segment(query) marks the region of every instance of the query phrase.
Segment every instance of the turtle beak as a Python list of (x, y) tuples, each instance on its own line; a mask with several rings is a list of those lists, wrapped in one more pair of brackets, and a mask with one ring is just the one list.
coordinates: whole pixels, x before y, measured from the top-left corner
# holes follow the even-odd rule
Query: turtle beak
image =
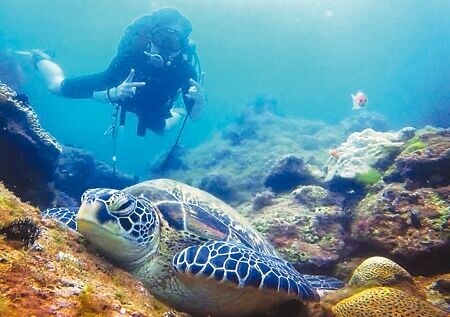
[(105, 204), (102, 202), (96, 201), (90, 202), (85, 200), (80, 207), (77, 216), (77, 225), (88, 222), (96, 225), (104, 227), (104, 229), (110, 230), (111, 232), (115, 232), (118, 227), (117, 222), (117, 218), (113, 217), (107, 210)]

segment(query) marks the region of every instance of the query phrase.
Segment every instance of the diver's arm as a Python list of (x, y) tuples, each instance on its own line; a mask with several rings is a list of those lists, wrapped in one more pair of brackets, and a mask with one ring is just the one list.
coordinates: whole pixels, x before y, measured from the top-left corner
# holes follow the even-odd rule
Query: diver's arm
[(67, 98), (80, 99), (87, 99), (92, 98), (101, 102), (111, 102), (105, 98), (101, 98), (102, 91), (104, 95), (107, 89), (113, 87), (121, 82), (120, 80), (114, 81), (115, 73), (109, 68), (105, 71), (89, 75), (70, 78), (66, 79), (63, 71), (60, 66), (50, 59), (43, 58), (35, 62), (35, 66), (36, 68), (44, 79), (47, 87), (51, 93)]
[(43, 77), (50, 92), (63, 97), (77, 99), (87, 99), (91, 98), (99, 102), (106, 103), (116, 103), (122, 100), (128, 99), (134, 96), (136, 88), (144, 86), (144, 82), (133, 82), (134, 70), (130, 68), (128, 60), (125, 56), (117, 55), (113, 60), (105, 71), (88, 75), (65, 79), (63, 72), (60, 66), (51, 60), (49, 56), (39, 55), (35, 62), (35, 66)]

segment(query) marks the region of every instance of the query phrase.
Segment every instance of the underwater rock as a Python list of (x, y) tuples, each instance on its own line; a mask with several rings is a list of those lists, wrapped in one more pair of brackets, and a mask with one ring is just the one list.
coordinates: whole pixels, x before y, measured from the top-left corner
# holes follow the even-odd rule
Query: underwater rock
[(316, 207), (328, 204), (330, 200), (330, 195), (328, 191), (324, 188), (319, 186), (313, 185), (307, 185), (303, 186), (299, 186), (293, 191), (291, 193), (296, 201), (309, 207)]
[(450, 262), (442, 260), (450, 257), (450, 186), (443, 187), (438, 189), (428, 188), (421, 188), (413, 191), (406, 189), (404, 184), (393, 183), (388, 185), (379, 192), (374, 194), (370, 194), (357, 205), (354, 212), (355, 219), (351, 226), (351, 240), (356, 247), (356, 252), (372, 252), (395, 260), (412, 273), (428, 275), (435, 273), (450, 271)]
[(336, 155), (331, 156), (328, 162), (326, 168), (327, 173), (325, 179), (331, 190), (339, 192), (346, 192), (350, 190), (363, 191), (366, 186), (370, 186), (381, 180), (382, 176), (380, 172), (387, 168), (401, 151), (404, 145), (403, 139), (405, 134), (396, 132), (377, 132), (371, 129), (367, 129), (360, 132), (351, 134), (348, 138), (342, 145), (335, 149)]
[(427, 293), (427, 297), (428, 301), (432, 303), (437, 307), (441, 309), (450, 313), (450, 273), (446, 274), (432, 277), (433, 278), (428, 278), (423, 281), (421, 281)]
[(221, 199), (225, 201), (231, 201), (235, 200), (237, 195), (236, 187), (233, 183), (231, 175), (225, 172), (221, 172), (213, 171), (213, 172), (206, 174), (202, 179), (200, 183), (199, 188), (208, 192)]
[(412, 138), (406, 143), (406, 147), (403, 152), (399, 155), (395, 161), (395, 173), (400, 176), (401, 180), (406, 180), (410, 188), (427, 187), (435, 187), (446, 186), (450, 184), (450, 129), (445, 129), (421, 133)]
[[(122, 189), (138, 182), (138, 180), (130, 176), (117, 171), (114, 173), (112, 168), (106, 164), (95, 160), (93, 155), (81, 149), (70, 147), (64, 147), (64, 150), (60, 156), (55, 174), (55, 187), (77, 201), (84, 191), (89, 188), (94, 188), (101, 187)], [(63, 194), (57, 197), (63, 199)], [(69, 205), (61, 205), (66, 207), (71, 205), (69, 200)], [(57, 206), (55, 202), (53, 205)]]
[(51, 182), (58, 157), (61, 151), (61, 147), (53, 136), (52, 136), (41, 127), (38, 118), (31, 105), (18, 95), (6, 85), (0, 83), (0, 148), (4, 149), (0, 156), (0, 180), (4, 182), (6, 186), (22, 199), (38, 206), (47, 206), (53, 198), (54, 194), (53, 189), (49, 183)]
[(275, 196), (273, 192), (266, 190), (265, 191), (256, 193), (252, 198), (251, 203), (252, 201), (252, 209), (255, 211), (259, 210), (265, 206), (269, 206), (273, 204), (273, 199)]
[(318, 180), (313, 175), (306, 165), (303, 159), (294, 155), (286, 155), (279, 158), (274, 162), (271, 165), (263, 181), (264, 186), (271, 188), (275, 192), (279, 192), (291, 190), (300, 185), (318, 184)]
[(344, 229), (344, 214), (338, 206), (317, 207), (323, 209), (322, 212), (315, 209), (306, 208), (293, 200), (290, 195), (276, 197), (271, 205), (264, 207), (252, 215), (250, 220), (255, 228), (264, 235), (284, 258), (293, 264), (296, 269), (303, 273), (332, 275), (336, 264), (342, 256), (346, 256), (345, 243), (347, 235)]

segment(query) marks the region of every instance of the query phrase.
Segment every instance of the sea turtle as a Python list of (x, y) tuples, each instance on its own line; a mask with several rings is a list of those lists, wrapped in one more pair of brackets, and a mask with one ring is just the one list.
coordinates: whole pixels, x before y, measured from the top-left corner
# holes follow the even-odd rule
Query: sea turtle
[(232, 208), (217, 198), (201, 190), (182, 183), (167, 179), (156, 179), (134, 185), (123, 190), (105, 189), (89, 189), (82, 196), (80, 209), (54, 208), (43, 211), (43, 216), (55, 218), (78, 231), (108, 259), (136, 276), (152, 294), (175, 309), (197, 316), (245, 316), (265, 312), (293, 299), (303, 301), (318, 300), (322, 291), (339, 289), (344, 285), (340, 280), (330, 277), (299, 274), (291, 264), (281, 258), (270, 244), (258, 233)]

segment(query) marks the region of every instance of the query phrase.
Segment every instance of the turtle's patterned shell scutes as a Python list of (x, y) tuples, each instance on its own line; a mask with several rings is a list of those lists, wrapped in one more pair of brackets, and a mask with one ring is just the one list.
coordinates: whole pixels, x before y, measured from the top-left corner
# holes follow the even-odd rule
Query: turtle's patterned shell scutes
[(428, 303), (403, 291), (394, 288), (386, 287), (374, 287), (363, 291), (341, 301), (332, 307), (332, 311), (336, 317), (420, 317), (444, 317), (446, 314), (436, 309)]
[(406, 270), (396, 263), (384, 257), (377, 256), (368, 258), (364, 261), (355, 269), (349, 282), (349, 286), (360, 286), (373, 284), (386, 285), (398, 281), (412, 281), (412, 277)]
[[(137, 197), (141, 196), (145, 197), (155, 204), (163, 217), (173, 229), (180, 231), (187, 231), (204, 238), (211, 240), (215, 240), (239, 243), (260, 252), (277, 257), (278, 255), (274, 248), (254, 230), (242, 216), (241, 216), (232, 208), (219, 199), (203, 191), (185, 184), (168, 179), (155, 179), (134, 185), (125, 189), (129, 193)], [(231, 220), (236, 218), (238, 222)]]

